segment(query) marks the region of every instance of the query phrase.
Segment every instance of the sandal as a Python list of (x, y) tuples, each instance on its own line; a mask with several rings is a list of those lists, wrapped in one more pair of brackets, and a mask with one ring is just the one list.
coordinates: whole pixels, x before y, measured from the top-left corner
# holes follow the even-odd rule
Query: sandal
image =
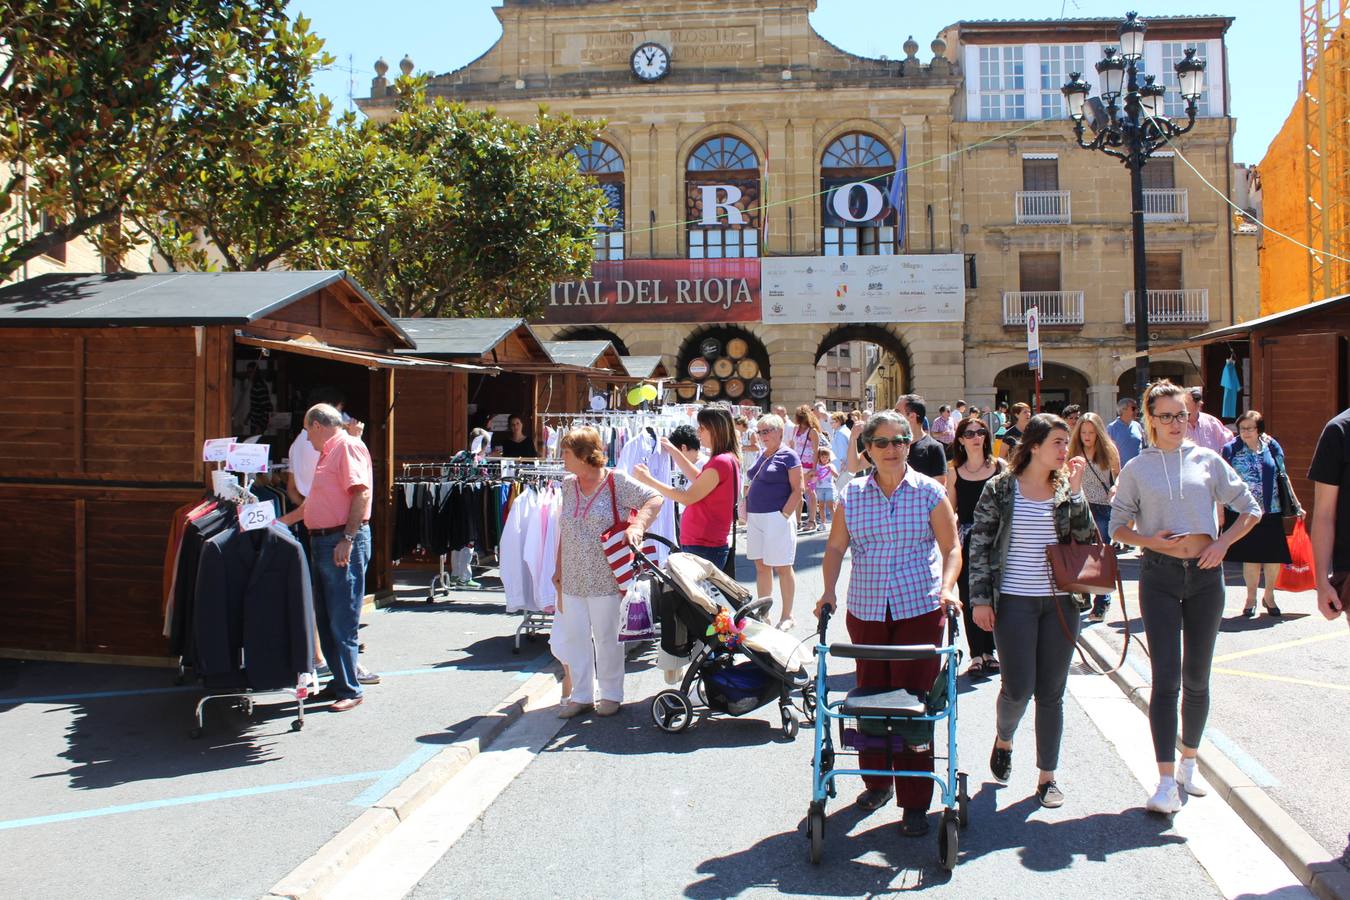
[(999, 673), (1001, 668), (998, 659), (990, 654), (984, 657), (985, 664), (984, 667), (987, 672), (994, 673)]
[(982, 677), (985, 673), (985, 663), (983, 657), (973, 657), (969, 664), (965, 674), (969, 677), (973, 678), (978, 677)]

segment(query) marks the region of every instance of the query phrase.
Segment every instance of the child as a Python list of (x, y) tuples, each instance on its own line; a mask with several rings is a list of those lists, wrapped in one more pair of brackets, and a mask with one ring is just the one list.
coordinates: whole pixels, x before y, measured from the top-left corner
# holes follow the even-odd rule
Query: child
[(816, 530), (823, 531), (829, 527), (834, 510), (835, 496), (835, 480), (839, 472), (833, 464), (833, 451), (827, 447), (820, 447), (817, 451), (817, 464), (812, 475), (812, 482), (817, 499), (817, 525)]

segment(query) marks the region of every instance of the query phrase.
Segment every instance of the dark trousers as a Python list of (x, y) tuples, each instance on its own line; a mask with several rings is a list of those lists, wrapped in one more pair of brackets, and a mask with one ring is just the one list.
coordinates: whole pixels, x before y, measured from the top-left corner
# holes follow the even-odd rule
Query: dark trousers
[(996, 611), (995, 632), (1000, 650), (1001, 686), (996, 706), (996, 730), (1000, 740), (1011, 741), (1030, 700), (1034, 695), (1037, 768), (1043, 771), (1056, 771), (1063, 731), (1063, 698), (1080, 623), (1077, 606), (1069, 596), (1022, 596), (1002, 594)]
[(974, 623), (972, 606), (969, 597), (969, 542), (968, 538), (963, 544), (963, 565), (958, 581), (958, 590), (963, 609), (963, 619), (969, 652), (972, 659), (995, 654), (996, 644), (994, 633), (981, 628)]
[(1181, 560), (1146, 550), (1143, 555), (1138, 596), (1153, 670), (1149, 715), (1157, 762), (1174, 762), (1178, 726), (1178, 697), (1180, 693), (1182, 744), (1193, 749), (1199, 747), (1209, 710), (1209, 679), (1217, 636), (1222, 619), (1225, 597), (1222, 567), (1200, 569), (1196, 560)]
[[(884, 621), (866, 621), (849, 614), (845, 619), (851, 642), (862, 644), (887, 645), (941, 644), (944, 622), (941, 608), (926, 614), (907, 619)], [(856, 681), (859, 688), (902, 688), (925, 697), (934, 684), (940, 669), (940, 657), (928, 659), (903, 661), (856, 660)], [(927, 751), (895, 753), (889, 763), (885, 752), (861, 753), (859, 759), (861, 769), (885, 770), (893, 766), (896, 770), (934, 771), (934, 755), (931, 747)], [(931, 803), (934, 782), (928, 778), (896, 777), (895, 782), (897, 805), (905, 809), (927, 810)], [(869, 789), (885, 789), (890, 778), (865, 776), (863, 781)]]

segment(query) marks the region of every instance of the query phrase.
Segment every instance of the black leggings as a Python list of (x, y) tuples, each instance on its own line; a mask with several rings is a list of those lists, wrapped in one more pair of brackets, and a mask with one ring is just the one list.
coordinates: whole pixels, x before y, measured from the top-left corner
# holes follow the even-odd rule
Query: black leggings
[(1186, 747), (1199, 748), (1209, 710), (1209, 680), (1216, 641), (1223, 614), (1225, 595), (1222, 567), (1200, 569), (1196, 560), (1181, 560), (1151, 551), (1144, 551), (1139, 589), (1140, 603), (1152, 666), (1152, 684), (1149, 715), (1157, 762), (1169, 763), (1175, 760), (1178, 719), (1178, 695), (1181, 695), (1181, 738)]
[(969, 579), (969, 538), (963, 544), (963, 558), (962, 569), (958, 579), (959, 598), (962, 604), (965, 633), (971, 658), (994, 655), (996, 647), (994, 633), (981, 628), (973, 621), (973, 609), (970, 602)]

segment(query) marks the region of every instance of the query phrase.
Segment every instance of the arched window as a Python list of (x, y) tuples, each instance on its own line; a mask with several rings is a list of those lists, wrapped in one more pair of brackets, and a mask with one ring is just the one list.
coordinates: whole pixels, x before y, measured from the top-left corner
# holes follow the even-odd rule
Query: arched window
[(822, 251), (825, 256), (889, 255), (896, 252), (895, 212), (890, 203), (888, 194), (895, 167), (895, 157), (884, 143), (872, 135), (856, 132), (843, 135), (828, 146), (821, 158)]
[(718, 136), (705, 141), (693, 150), (688, 159), (686, 178), (686, 216), (689, 259), (702, 259), (757, 257), (759, 253), (760, 219), (760, 181), (759, 162), (754, 151), (740, 139), (730, 136)]
[(595, 257), (597, 261), (622, 260), (625, 255), (624, 213), (625, 209), (624, 186), (624, 166), (622, 157), (612, 145), (597, 139), (588, 145), (579, 145), (570, 152), (577, 158), (579, 172), (595, 179), (607, 198), (609, 207), (615, 212), (616, 217), (612, 225), (596, 224)]

